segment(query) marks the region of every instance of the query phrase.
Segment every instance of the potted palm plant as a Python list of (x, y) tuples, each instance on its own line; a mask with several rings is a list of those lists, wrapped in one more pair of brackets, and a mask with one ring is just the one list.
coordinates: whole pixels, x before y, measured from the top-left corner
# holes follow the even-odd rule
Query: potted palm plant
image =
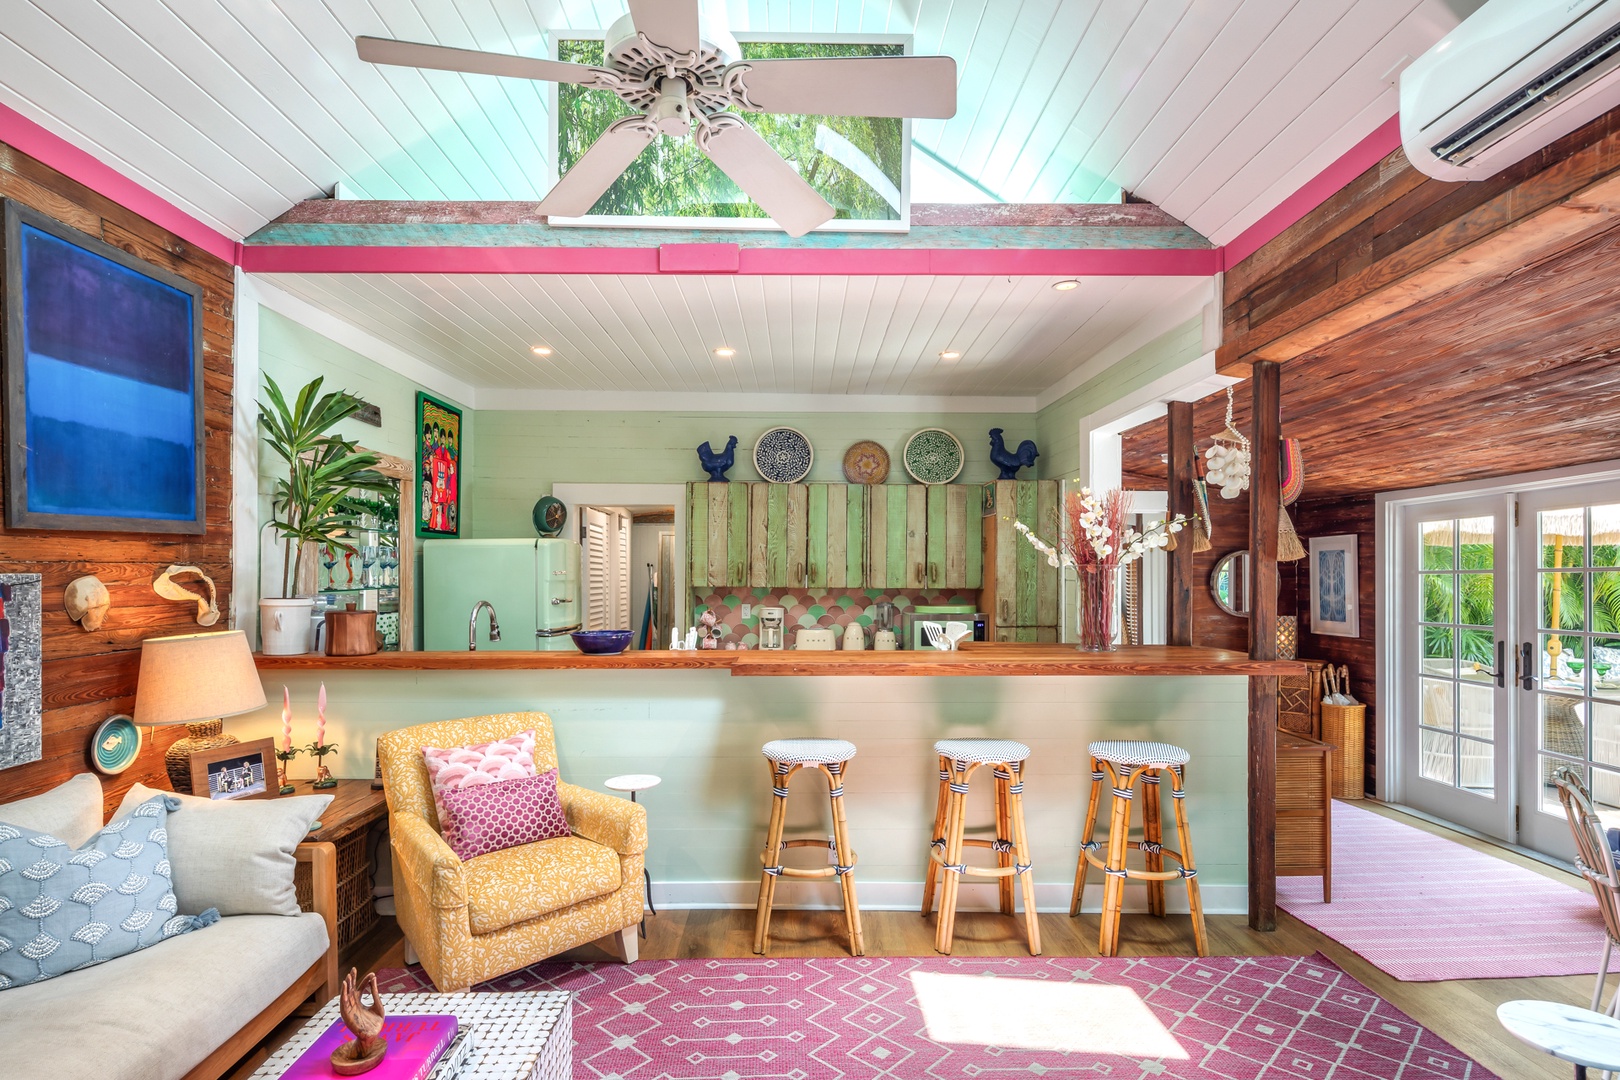
[(323, 378), (317, 377), (302, 388), (290, 406), (274, 379), (265, 376), (267, 402), (259, 403), (264, 441), (283, 463), (287, 474), (274, 480), (271, 527), (284, 544), (281, 597), (261, 599), (261, 648), (266, 654), (283, 655), (309, 652), (313, 599), (294, 596), (307, 546), (323, 545), (347, 552), (356, 550), (346, 534), (362, 509), (355, 500), (360, 493), (392, 491), (390, 482), (370, 471), (379, 461), (377, 454), (359, 450), (357, 443), (330, 432), (338, 423), (360, 410), (365, 403), (346, 391), (321, 392)]

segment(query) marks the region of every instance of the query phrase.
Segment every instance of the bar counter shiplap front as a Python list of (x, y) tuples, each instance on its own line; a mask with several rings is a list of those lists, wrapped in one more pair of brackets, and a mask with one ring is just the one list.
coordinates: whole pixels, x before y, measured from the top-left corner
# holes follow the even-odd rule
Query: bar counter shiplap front
[[(933, 741), (949, 737), (1012, 737), (1031, 746), (1025, 804), (1041, 910), (1066, 911), (1089, 782), (1088, 742), (1104, 737), (1174, 742), (1192, 752), (1187, 782), (1205, 909), (1231, 914), (1247, 911), (1247, 675), (1290, 673), (1298, 664), (1251, 661), (1240, 652), (1142, 647), (1097, 656), (1062, 647), (998, 646), (947, 655), (924, 653), (629, 653), (617, 658), (553, 653), (400, 653), (355, 658), (261, 657), (260, 669), (270, 707), (225, 722), (240, 739), (279, 737), (281, 688), (292, 692), (296, 743), (312, 739), (317, 689), (327, 686), (328, 739), (338, 743), (334, 775), (371, 776), (376, 737), (397, 727), (444, 718), (533, 709), (552, 715), (565, 780), (601, 790), (607, 777), (630, 772), (656, 772), (664, 783), (647, 793), (655, 903), (676, 906), (752, 906), (755, 901), (767, 779), (759, 747), (773, 738), (820, 736), (850, 739), (860, 750), (845, 779), (849, 827), (860, 862), (862, 907), (912, 909), (919, 904), (938, 778)], [(837, 889), (784, 880), (779, 904), (837, 907)], [(797, 835), (829, 832), (821, 799), (794, 805), (788, 828)], [(963, 907), (994, 908), (995, 886), (968, 884), (963, 891)], [(993, 821), (988, 797), (976, 791), (970, 821)], [(298, 758), (293, 776), (313, 775), (313, 763)], [(1094, 883), (1086, 910), (1097, 911), (1102, 886)]]

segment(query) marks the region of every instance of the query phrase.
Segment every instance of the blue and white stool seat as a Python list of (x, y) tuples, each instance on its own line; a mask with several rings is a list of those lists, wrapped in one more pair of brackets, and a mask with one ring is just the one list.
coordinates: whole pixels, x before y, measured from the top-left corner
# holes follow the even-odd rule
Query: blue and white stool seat
[(822, 765), (846, 762), (856, 757), (857, 747), (847, 740), (828, 738), (798, 738), (774, 740), (766, 743), (762, 748), (763, 755), (771, 761), (796, 765)]
[(1160, 742), (1127, 740), (1108, 740), (1091, 742), (1088, 748), (1090, 756), (1101, 761), (1108, 761), (1118, 765), (1166, 768), (1186, 765), (1190, 760), (1190, 752), (1174, 745)]
[(1011, 740), (983, 738), (941, 739), (934, 744), (935, 753), (959, 761), (983, 764), (1023, 762), (1031, 756), (1031, 749), (1024, 744)]

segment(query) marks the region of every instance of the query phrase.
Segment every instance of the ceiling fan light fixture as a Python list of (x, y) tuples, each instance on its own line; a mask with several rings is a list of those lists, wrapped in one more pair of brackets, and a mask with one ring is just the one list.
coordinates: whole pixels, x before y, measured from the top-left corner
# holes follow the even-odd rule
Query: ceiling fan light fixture
[(542, 345), (531, 346), (531, 352), (538, 357), (549, 357), (553, 351), (551, 347)]
[(961, 355), (960, 351), (952, 350), (944, 350), (939, 353), (939, 356), (942, 360), (951, 361), (959, 359)]
[(1062, 292), (1071, 291), (1080, 287), (1081, 283), (1078, 279), (1065, 279), (1053, 283), (1052, 287), (1054, 290)]
[(728, 346), (722, 346), (714, 349), (714, 354), (718, 357), (728, 359), (734, 357), (737, 351), (736, 349)]

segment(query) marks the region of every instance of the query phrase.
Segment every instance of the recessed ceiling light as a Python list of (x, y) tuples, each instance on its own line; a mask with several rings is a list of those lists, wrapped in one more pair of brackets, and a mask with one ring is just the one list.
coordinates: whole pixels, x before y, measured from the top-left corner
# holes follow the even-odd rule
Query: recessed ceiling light
[(959, 359), (961, 355), (960, 351), (950, 350), (944, 350), (939, 353), (940, 359), (949, 361)]
[(1078, 279), (1066, 279), (1055, 282), (1052, 286), (1053, 289), (1059, 291), (1070, 291), (1079, 288), (1081, 283)]
[(531, 348), (531, 352), (536, 356), (545, 357), (550, 356), (553, 351), (549, 346), (537, 345)]
[(719, 357), (724, 358), (730, 358), (736, 355), (737, 350), (733, 347), (722, 346), (714, 349), (714, 354)]

